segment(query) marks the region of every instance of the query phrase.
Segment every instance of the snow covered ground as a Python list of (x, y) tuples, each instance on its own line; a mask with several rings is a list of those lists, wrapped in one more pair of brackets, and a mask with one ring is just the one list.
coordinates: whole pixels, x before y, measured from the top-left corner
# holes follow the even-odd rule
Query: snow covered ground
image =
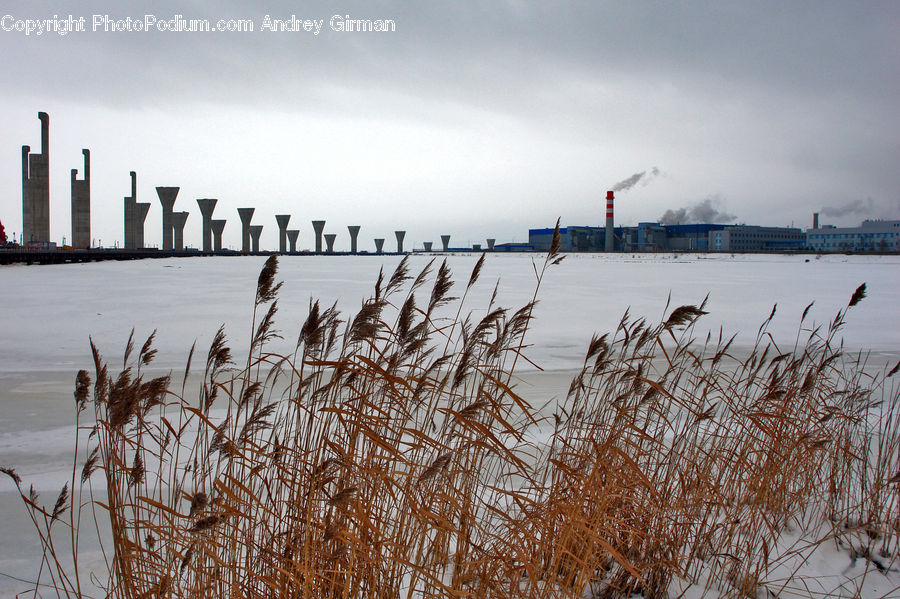
[[(5, 293), (0, 319), (0, 466), (14, 466), (26, 481), (44, 485), (48, 496), (59, 490), (71, 448), (74, 380), (77, 369), (93, 369), (88, 339), (92, 338), (113, 367), (120, 363), (129, 332), (134, 328), (137, 346), (156, 328), (157, 367), (182, 371), (192, 344), (197, 340), (197, 359), (202, 360), (217, 328), (223, 323), (236, 354), (247, 345), (257, 276), (265, 258), (258, 257), (168, 259), (69, 265), (0, 267), (0, 282)], [(707, 315), (700, 320), (696, 334), (737, 333), (736, 347), (752, 345), (760, 324), (778, 304), (770, 330), (778, 344), (793, 345), (802, 309), (815, 300), (807, 320), (828, 325), (861, 283), (867, 283), (867, 298), (848, 314), (844, 337), (847, 348), (872, 350), (872, 366), (894, 365), (900, 354), (900, 331), (895, 323), (900, 307), (900, 256), (841, 256), (601, 254), (571, 255), (547, 273), (540, 288), (534, 323), (527, 336), (529, 358), (549, 373), (530, 375), (519, 391), (542, 401), (566, 393), (569, 371), (579, 367), (592, 333), (613, 330), (627, 308), (633, 317), (645, 316), (653, 322), (663, 319), (667, 296), (671, 293), (670, 309), (683, 304), (699, 304), (708, 293)], [(277, 322), (286, 346), (292, 348), (312, 297), (327, 305), (336, 302), (346, 317), (372, 292), (380, 267), (389, 276), (400, 259), (392, 256), (282, 257), (278, 279), (283, 280)], [(531, 300), (535, 287), (534, 261), (539, 269), (544, 256), (491, 254), (466, 306), (477, 315), (482, 314), (499, 279), (498, 304), (515, 309)], [(37, 547), (26, 538), (30, 531), (9, 479), (2, 477), (0, 487), (0, 572), (20, 576), (33, 575)], [(826, 582), (843, 574), (853, 577), (866, 570), (865, 564), (851, 564), (847, 552), (826, 548), (806, 565), (805, 575), (831, 590), (842, 582)], [(900, 574), (894, 572), (887, 578), (869, 573), (862, 582), (861, 597), (880, 597), (900, 587)], [(446, 258), (457, 280), (452, 295), (460, 295), (478, 256), (463, 254)], [(409, 264), (414, 275), (429, 262), (427, 255), (412, 255)], [(0, 575), (0, 596), (24, 587)], [(817, 591), (785, 590), (784, 596), (817, 596)], [(425, 286), (419, 303), (424, 303), (431, 287)], [(520, 360), (522, 370), (534, 369)]]

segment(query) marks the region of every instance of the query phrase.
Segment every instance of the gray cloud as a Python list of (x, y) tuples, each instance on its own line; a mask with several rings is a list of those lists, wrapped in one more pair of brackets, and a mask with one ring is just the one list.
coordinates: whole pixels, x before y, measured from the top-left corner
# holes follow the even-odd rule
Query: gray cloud
[(669, 225), (703, 223), (726, 223), (733, 222), (737, 217), (719, 208), (723, 202), (719, 196), (711, 196), (686, 208), (672, 209), (667, 210), (658, 220), (662, 225)]
[[(414, 218), (473, 230), (487, 219), (518, 213), (514, 228), (486, 231), (493, 236), (523, 236), (528, 226), (546, 226), (561, 214), (565, 219), (593, 219), (598, 182), (615, 181), (639, 164), (666, 164), (666, 176), (619, 206), (623, 217), (642, 221), (664, 211), (673, 198), (702, 198), (708, 189), (719, 189), (746, 221), (780, 225), (806, 218), (821, 205), (839, 206), (849, 197), (871, 197), (882, 205), (900, 189), (900, 173), (890, 157), (900, 154), (900, 122), (895, 117), (900, 78), (885, 76), (900, 69), (896, 8), (892, 2), (743, 3), (541, 2), (467, 3), (269, 2), (258, 8), (237, 1), (157, 3), (48, 2), (7, 2), (3, 11), (21, 18), (107, 13), (114, 17), (181, 14), (186, 18), (300, 18), (329, 19), (332, 14), (396, 19), (397, 31), (387, 35), (323, 33), (92, 33), (34, 38), (0, 31), (0, 54), (6, 58), (0, 104), (7, 115), (0, 175), (0, 215), (14, 223), (19, 216), (18, 146), (35, 142), (34, 113), (47, 109), (53, 116), (54, 177), (51, 195), (65, 206), (69, 167), (77, 166), (80, 146), (94, 149), (98, 228), (105, 238), (120, 234), (121, 214), (103, 206), (104, 198), (121, 197), (128, 170), (137, 169), (150, 192), (159, 178), (171, 177), (201, 198), (219, 192), (222, 204), (253, 201), (261, 214), (281, 212), (288, 200), (331, 219)], [(406, 210), (424, 198), (433, 200), (428, 210)], [(68, 224), (61, 216), (53, 219), (58, 238)], [(653, 180), (646, 170), (631, 186)]]

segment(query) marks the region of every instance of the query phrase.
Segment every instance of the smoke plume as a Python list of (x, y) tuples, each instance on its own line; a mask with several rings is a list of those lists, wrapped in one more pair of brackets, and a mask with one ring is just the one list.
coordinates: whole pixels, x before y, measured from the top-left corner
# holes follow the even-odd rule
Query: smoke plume
[(825, 216), (837, 218), (849, 215), (868, 216), (874, 212), (875, 208), (874, 202), (871, 197), (864, 200), (858, 199), (837, 207), (825, 207), (820, 210), (821, 214)]
[(653, 167), (650, 171), (644, 171), (636, 173), (624, 180), (614, 185), (611, 190), (615, 192), (623, 192), (635, 186), (639, 182), (643, 181), (642, 185), (646, 185), (653, 178), (659, 175), (660, 171), (657, 167)]
[(721, 198), (717, 195), (711, 196), (686, 208), (680, 208), (676, 210), (669, 209), (663, 215), (659, 217), (660, 224), (665, 225), (690, 224), (703, 223), (726, 223), (734, 221), (737, 217), (719, 209), (723, 202)]

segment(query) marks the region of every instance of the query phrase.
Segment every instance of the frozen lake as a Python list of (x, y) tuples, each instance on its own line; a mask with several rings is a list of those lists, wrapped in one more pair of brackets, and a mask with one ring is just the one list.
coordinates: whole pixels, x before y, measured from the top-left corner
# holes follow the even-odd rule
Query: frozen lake
[[(113, 369), (118, 367), (132, 327), (138, 348), (155, 328), (158, 354), (153, 366), (182, 372), (192, 344), (197, 341), (194, 372), (201, 368), (209, 343), (222, 323), (237, 357), (248, 342), (256, 282), (264, 257), (168, 259), (47, 266), (0, 266), (0, 281), (6, 294), (0, 320), (0, 466), (14, 466), (27, 482), (34, 482), (48, 495), (55, 495), (65, 474), (71, 449), (74, 381), (77, 369), (93, 370), (89, 340), (91, 336)], [(843, 335), (847, 348), (872, 350), (872, 363), (877, 366), (895, 362), (900, 351), (900, 331), (895, 324), (900, 306), (900, 256), (835, 256), (599, 254), (567, 256), (560, 265), (550, 268), (542, 283), (526, 356), (549, 373), (530, 373), (519, 389), (524, 396), (543, 401), (567, 391), (569, 371), (579, 367), (593, 332), (613, 331), (625, 310), (656, 323), (663, 318), (666, 299), (671, 292), (670, 310), (681, 304), (699, 304), (708, 293), (707, 315), (698, 322), (697, 337), (723, 327), (726, 335), (737, 333), (736, 347), (752, 345), (758, 328), (777, 302), (778, 310), (769, 329), (778, 343), (792, 346), (803, 309), (815, 300), (807, 320), (827, 325), (861, 283), (867, 283), (867, 298), (849, 313)], [(373, 290), (380, 267), (389, 276), (401, 259), (395, 256), (288, 256), (281, 258), (278, 279), (283, 281), (276, 324), (284, 337), (283, 346), (292, 349), (312, 298), (338, 306), (347, 318)], [(532, 259), (540, 269), (544, 256), (489, 254), (481, 276), (465, 305), (476, 317), (481, 316), (499, 279), (498, 304), (515, 310), (532, 299), (536, 281)], [(6, 476), (0, 482), (0, 533), (8, 540), (29, 534), (25, 521), (11, 515), (24, 514)], [(25, 545), (5, 543), (0, 551), (0, 572), (27, 575), (32, 556)], [(457, 282), (450, 295), (461, 296), (478, 255), (452, 255), (446, 258)], [(426, 255), (410, 256), (410, 270), (414, 277), (430, 260)], [(0, 595), (21, 587), (2, 578)], [(427, 283), (420, 292), (419, 305), (426, 303), (431, 287)], [(520, 360), (521, 371), (535, 368)]]
[[(892, 324), (900, 307), (900, 256), (830, 256), (726, 255), (570, 255), (545, 276), (528, 341), (534, 346), (528, 355), (546, 370), (577, 368), (592, 333), (613, 329), (627, 307), (633, 316), (661, 320), (667, 295), (672, 292), (671, 308), (683, 304), (697, 304), (709, 292), (708, 315), (700, 321), (699, 330), (738, 332), (738, 344), (752, 343), (758, 327), (777, 302), (778, 308), (771, 330), (777, 339), (792, 343), (803, 307), (815, 300), (809, 317), (826, 324), (843, 308), (858, 285), (867, 282), (868, 298), (849, 314), (844, 335), (848, 347), (893, 352), (900, 349), (900, 331)], [(194, 339), (202, 353), (222, 323), (236, 352), (247, 344), (256, 281), (264, 257), (221, 257), (42, 266), (8, 266), (0, 269), (0, 280), (7, 295), (3, 302), (0, 373), (68, 371), (91, 367), (88, 337), (92, 337), (106, 358), (120, 357), (132, 326), (140, 343), (156, 328), (157, 366), (182, 368)], [(394, 256), (282, 257), (278, 277), (285, 282), (279, 300), (278, 328), (292, 346), (313, 297), (328, 305), (336, 302), (345, 315), (359, 307), (361, 300), (371, 295), (380, 267), (389, 275), (400, 259)], [(498, 279), (500, 305), (514, 309), (530, 301), (536, 284), (531, 255), (489, 255), (483, 273), (467, 304), (477, 315), (484, 309)], [(454, 295), (461, 294), (478, 255), (453, 255), (447, 258), (457, 282)], [(428, 263), (426, 255), (411, 256), (411, 272), (416, 273)], [(427, 285), (421, 293), (423, 303), (430, 289)]]

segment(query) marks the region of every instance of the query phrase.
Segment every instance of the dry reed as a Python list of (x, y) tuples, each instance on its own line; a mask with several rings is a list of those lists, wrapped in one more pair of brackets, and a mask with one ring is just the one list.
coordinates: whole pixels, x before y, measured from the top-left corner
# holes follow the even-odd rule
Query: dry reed
[[(185, 396), (190, 359), (179, 391), (169, 376), (148, 379), (143, 372), (153, 359), (152, 335), (136, 354), (130, 338), (122, 370), (114, 376), (94, 346), (94, 375), (79, 371), (75, 391), (78, 435), (71, 479), (48, 509), (9, 467), (45, 551), (38, 582), (67, 597), (569, 597), (666, 597), (677, 581), (705, 586), (723, 597), (755, 597), (803, 584), (793, 578), (796, 559), (829, 542), (882, 571), (899, 566), (900, 395), (891, 372), (868, 375), (864, 356), (846, 356), (838, 338), (846, 309), (825, 327), (806, 324), (806, 310), (793, 347), (778, 347), (762, 324), (754, 348), (734, 356), (730, 338), (694, 340), (694, 322), (705, 314), (705, 305), (676, 307), (659, 325), (625, 315), (614, 332), (594, 338), (566, 397), (552, 406), (535, 407), (516, 393), (513, 376), (535, 302), (513, 312), (490, 304), (481, 319), (464, 316), (466, 297), (481, 271), (483, 255), (459, 299), (449, 296), (453, 282), (446, 263), (440, 265), (421, 308), (416, 295), (430, 281), (432, 263), (413, 278), (407, 258), (346, 323), (334, 308), (312, 302), (292, 355), (268, 353), (277, 307), (277, 261), (270, 257), (258, 280), (247, 363), (236, 367), (222, 329), (209, 349), (197, 400)], [(105, 571), (86, 575), (78, 563), (79, 535), (102, 530)], [(538, 288), (545, 272), (561, 259), (557, 245), (535, 271)], [(848, 310), (865, 297), (864, 285), (853, 294)], [(542, 430), (550, 441), (533, 441)]]

